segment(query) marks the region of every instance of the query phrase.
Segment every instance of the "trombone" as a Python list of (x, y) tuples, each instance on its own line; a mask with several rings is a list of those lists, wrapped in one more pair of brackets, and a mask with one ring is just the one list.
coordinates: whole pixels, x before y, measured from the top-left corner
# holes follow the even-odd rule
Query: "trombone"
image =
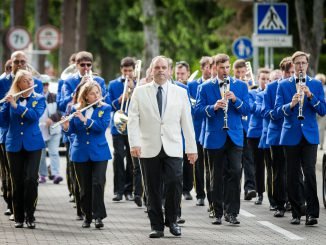
[(299, 97), (299, 102), (298, 117), (297, 115), (298, 120), (304, 120), (305, 117), (303, 115), (303, 109), (304, 97), (304, 93), (302, 89), (300, 88), (305, 84), (302, 71), (300, 71), (298, 77), (299, 84), (297, 88), (297, 94), (298, 92), (300, 96)]
[[(34, 85), (33, 86), (21, 91), (16, 93), (11, 96), (16, 97), (18, 97), (26, 92), (28, 92), (28, 91), (33, 89), (38, 86), (36, 84)], [(6, 101), (6, 97), (8, 96), (5, 96), (4, 98), (0, 100), (0, 104), (5, 102)]]

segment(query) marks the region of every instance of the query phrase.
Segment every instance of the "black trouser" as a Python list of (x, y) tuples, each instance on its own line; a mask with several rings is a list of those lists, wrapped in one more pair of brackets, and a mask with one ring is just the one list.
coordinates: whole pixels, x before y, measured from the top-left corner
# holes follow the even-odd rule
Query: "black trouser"
[[(127, 135), (112, 135), (114, 152), (113, 155), (113, 160), (114, 182), (114, 194), (132, 194), (133, 188), (133, 166), (132, 159), (130, 153), (130, 149)], [(126, 167), (125, 169), (124, 159), (126, 156)]]
[[(208, 149), (208, 156), (212, 172), (211, 186), (212, 190), (212, 197), (213, 205), (216, 217), (222, 217), (224, 208), (227, 214), (231, 214), (236, 216), (239, 212), (240, 206), (240, 183), (241, 167), (242, 147), (236, 146), (228, 136), (225, 143), (223, 147), (219, 149)], [(225, 176), (224, 174), (224, 169), (228, 170)], [(224, 188), (224, 180), (227, 186)]]
[(242, 158), (242, 166), (244, 174), (244, 191), (247, 192), (250, 190), (256, 190), (255, 173), (255, 167), (254, 163), (252, 150), (249, 144), (248, 145), (246, 134), (244, 130), (244, 144)]
[(182, 192), (182, 158), (167, 156), (162, 147), (161, 152), (156, 157), (150, 158), (141, 158), (140, 160), (143, 165), (146, 189), (148, 194), (148, 214), (150, 221), (152, 230), (164, 231), (164, 222), (162, 208), (162, 183), (164, 183), (165, 201), (165, 224), (175, 223), (177, 218), (178, 209), (180, 205)]
[(277, 207), (278, 210), (285, 210), (285, 204), (287, 199), (286, 184), (286, 163), (284, 153), (283, 146), (271, 146), (271, 150), (273, 178), (273, 198)]
[(193, 187), (194, 175), (193, 165), (189, 163), (189, 161), (186, 154), (184, 152), (183, 157), (183, 193), (187, 193), (191, 191)]
[(204, 160), (203, 149), (202, 145), (198, 142), (197, 141), (197, 146), (198, 158), (194, 166), (195, 170), (195, 179), (194, 184), (195, 182), (196, 198), (199, 199), (204, 199), (206, 195), (205, 194), (205, 185), (204, 180), (205, 182), (204, 173), (205, 169)]
[(273, 174), (272, 163), (271, 152), (269, 148), (265, 148), (264, 150), (263, 148), (264, 154), (264, 158), (266, 169), (266, 177), (267, 193), (270, 205), (271, 206), (273, 207), (276, 206), (276, 203), (273, 196)]
[(208, 150), (204, 148), (203, 150), (203, 154), (205, 169), (205, 181), (206, 183), (205, 188), (206, 186), (207, 199), (209, 203), (209, 206), (212, 206), (212, 201), (211, 184), (212, 172), (210, 164), (208, 158)]
[(74, 174), (73, 167), (73, 165), (70, 160), (70, 143), (68, 139), (66, 143), (65, 142), (66, 153), (65, 151), (66, 165), (66, 174), (67, 186), (69, 193), (69, 195), (72, 195), (74, 191), (73, 190), (72, 178), (72, 174)]
[(143, 186), (142, 177), (142, 173), (140, 165), (140, 161), (139, 158), (132, 157), (133, 169), (133, 177), (134, 195), (137, 196), (143, 196)]
[(285, 150), (285, 155), (287, 163), (287, 174), (288, 196), (290, 202), (292, 207), (292, 215), (295, 219), (301, 217), (301, 206), (305, 204), (302, 201), (302, 196), (301, 198), (302, 191), (300, 191), (301, 186), (300, 181), (303, 171), (304, 179), (304, 199), (307, 205), (306, 214), (317, 218), (319, 217), (319, 202), (317, 194), (316, 171), (315, 167), (317, 159), (317, 149), (318, 145), (309, 144), (305, 138), (303, 137), (299, 144), (294, 146), (284, 146)]
[(5, 144), (0, 144), (0, 164), (2, 183), (3, 195), (4, 199), (7, 204), (7, 208), (10, 209), (11, 212), (13, 212), (12, 207), (12, 187), (11, 182), (9, 165), (5, 149)]
[(7, 152), (8, 159), (10, 168), (10, 173), (12, 181), (12, 193), (13, 209), (16, 222), (23, 222), (26, 214), (26, 219), (34, 222), (34, 214), (37, 202), (38, 192), (38, 173), (41, 155), (41, 150), (29, 151), (22, 150), (18, 152)]
[(255, 169), (255, 170), (256, 190), (258, 194), (258, 195), (262, 195), (265, 191), (265, 173), (264, 154), (263, 149), (258, 148), (260, 138), (248, 138), (248, 142), (249, 146), (252, 150)]
[(74, 163), (75, 168), (80, 191), (80, 197), (81, 209), (85, 216), (87, 221), (91, 221), (92, 219), (103, 218), (107, 217), (104, 201), (104, 192), (106, 180), (107, 161), (103, 161), (97, 162), (87, 161), (89, 162), (82, 162)]

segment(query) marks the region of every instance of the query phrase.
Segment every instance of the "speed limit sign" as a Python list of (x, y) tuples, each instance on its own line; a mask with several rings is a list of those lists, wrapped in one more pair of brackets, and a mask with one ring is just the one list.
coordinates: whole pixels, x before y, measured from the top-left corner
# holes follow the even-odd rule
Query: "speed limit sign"
[(55, 27), (51, 25), (43, 25), (45, 26), (41, 26), (37, 31), (36, 35), (36, 39), (38, 44), (41, 49), (50, 50), (57, 48), (60, 43), (60, 31)]
[(31, 41), (31, 37), (28, 31), (23, 27), (22, 27), (17, 26), (10, 29), (7, 34), (6, 39), (8, 47), (15, 50), (19, 50), (26, 49), (30, 43)]

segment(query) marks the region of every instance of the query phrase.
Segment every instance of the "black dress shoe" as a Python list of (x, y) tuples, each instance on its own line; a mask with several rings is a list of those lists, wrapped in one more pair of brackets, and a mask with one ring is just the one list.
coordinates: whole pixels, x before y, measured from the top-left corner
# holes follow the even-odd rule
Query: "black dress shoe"
[(149, 233), (149, 238), (159, 238), (164, 237), (164, 232), (162, 231), (152, 230), (150, 234)]
[(247, 191), (246, 191), (244, 196), (244, 200), (252, 200), (252, 198), (256, 197), (256, 191), (254, 190), (249, 190)]
[(226, 222), (230, 222), (229, 214), (225, 214), (224, 217), (224, 219)]
[(179, 224), (184, 224), (185, 223), (185, 219), (182, 218), (178, 216), (177, 219), (176, 223)]
[(16, 227), (14, 228), (23, 228), (24, 224), (23, 226), (23, 222), (16, 222), (14, 226)]
[(10, 209), (7, 209), (4, 213), (4, 215), (9, 216), (12, 214)]
[(185, 200), (193, 200), (193, 198), (191, 194), (189, 193), (191, 192), (184, 192), (183, 195)]
[(95, 218), (95, 227), (99, 229), (100, 228), (104, 227), (104, 225), (101, 218), (97, 218), (96, 220)]
[(262, 195), (259, 195), (256, 200), (255, 203), (255, 205), (262, 205), (263, 197)]
[(135, 196), (134, 199), (134, 201), (138, 207), (142, 207), (142, 200), (140, 196)]
[(229, 217), (229, 223), (232, 224), (240, 224), (240, 221), (238, 221), (235, 215), (230, 214)]
[(171, 223), (169, 226), (170, 233), (174, 235), (175, 236), (180, 236), (181, 234), (181, 227), (176, 223)]
[(125, 194), (125, 199), (128, 201), (134, 201), (134, 198), (132, 194)]
[(90, 228), (91, 221), (85, 220), (84, 221), (82, 225), (82, 228)]
[(221, 225), (222, 223), (221, 217), (216, 217), (211, 223), (215, 225)]
[(32, 220), (27, 220), (26, 222), (27, 228), (31, 229), (35, 229), (35, 222)]
[(284, 217), (285, 210), (276, 210), (275, 214), (274, 212), (274, 217)]
[(287, 211), (291, 211), (292, 209), (291, 203), (289, 202), (288, 201), (285, 205), (286, 212)]
[(197, 198), (196, 206), (204, 206), (205, 205), (204, 200), (203, 198), (199, 198), (198, 200)]
[(290, 224), (295, 225), (299, 225), (300, 223), (300, 218), (293, 218), (290, 222)]
[(121, 194), (117, 194), (111, 199), (114, 201), (121, 201), (122, 199), (122, 195)]
[(209, 218), (214, 218), (215, 217), (215, 213), (213, 209), (212, 209), (209, 214)]
[(318, 222), (317, 218), (316, 218), (312, 216), (308, 216), (306, 219), (305, 225), (307, 226), (311, 226), (317, 224), (318, 224)]

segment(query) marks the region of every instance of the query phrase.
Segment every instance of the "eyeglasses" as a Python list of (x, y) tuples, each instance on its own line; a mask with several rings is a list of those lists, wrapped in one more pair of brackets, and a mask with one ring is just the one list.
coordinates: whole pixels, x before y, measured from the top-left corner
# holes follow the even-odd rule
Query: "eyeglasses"
[(297, 66), (301, 66), (299, 65), (304, 66), (308, 64), (309, 63), (305, 62), (297, 62), (293, 63)]
[(86, 67), (90, 67), (93, 65), (90, 63), (82, 63), (78, 64), (82, 67), (88, 66)]
[(20, 65), (18, 64), (25, 65), (26, 64), (26, 60), (15, 60), (12, 62), (16, 65)]

